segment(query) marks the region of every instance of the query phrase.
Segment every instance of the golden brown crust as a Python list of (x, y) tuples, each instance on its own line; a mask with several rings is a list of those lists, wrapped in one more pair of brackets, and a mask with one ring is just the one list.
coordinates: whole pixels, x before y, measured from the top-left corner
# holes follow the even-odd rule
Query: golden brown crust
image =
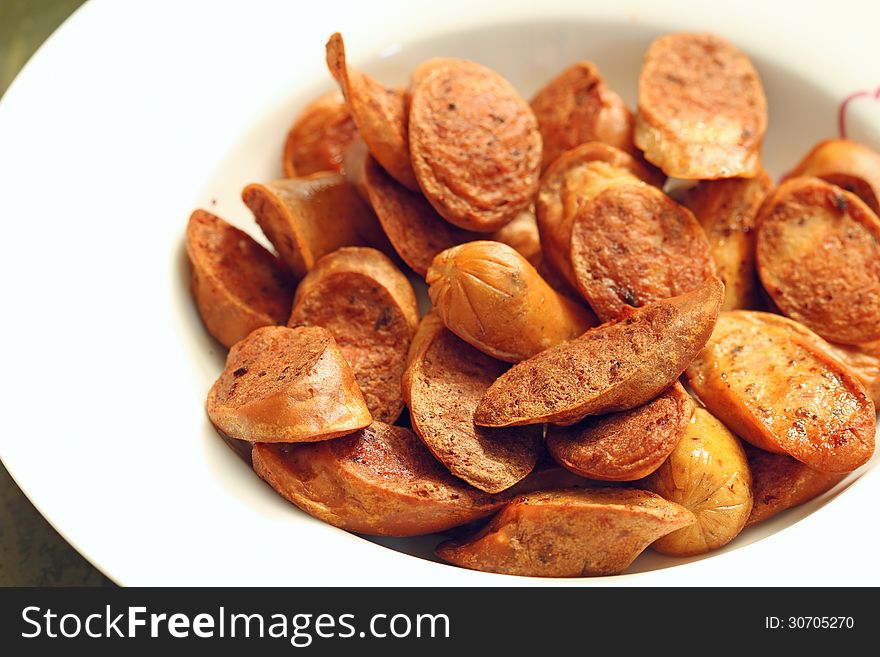
[(363, 247), (344, 247), (323, 257), (302, 281), (297, 290), (288, 326), (322, 326), (330, 331), (343, 355), (351, 367), (373, 418), (379, 422), (393, 423), (404, 409), (400, 383), (406, 364), (407, 353), (418, 322), (418, 312), (415, 295), (408, 280), (385, 255), (374, 249)]
[(583, 477), (606, 481), (633, 481), (647, 476), (660, 467), (678, 443), (694, 412), (694, 404), (680, 383), (676, 382), (668, 389), (646, 404), (624, 412), (590, 418), (570, 427), (549, 426), (547, 433), (547, 449), (559, 464)]
[(723, 285), (714, 277), (694, 291), (629, 311), (619, 320), (590, 330), (575, 340), (558, 345), (512, 367), (489, 388), (476, 410), (475, 422), (483, 426), (508, 426), (548, 422), (565, 426), (573, 424), (587, 416), (627, 410), (641, 405), (654, 398), (673, 383), (705, 344), (711, 333), (723, 298)]
[(686, 192), (682, 203), (691, 210), (704, 229), (708, 240), (717, 275), (725, 285), (725, 300), (721, 310), (756, 309), (762, 304), (755, 262), (755, 242), (757, 215), (763, 201), (773, 186), (770, 178), (763, 169), (755, 178), (735, 178), (701, 182)]
[(564, 278), (574, 289), (578, 285), (571, 263), (571, 231), (574, 217), (580, 207), (587, 204), (604, 189), (616, 184), (636, 184), (641, 181), (659, 186), (663, 185), (663, 178), (647, 168), (630, 155), (609, 145), (596, 142), (590, 142), (563, 153), (543, 174), (535, 206), (543, 256), (548, 268)]
[(314, 517), (346, 530), (373, 535), (410, 536), (443, 531), (486, 517), (502, 504), (506, 498), (487, 495), (457, 480), (437, 463), (415, 435), (408, 429), (375, 422), (369, 427), (335, 440), (309, 444), (285, 445), (256, 444), (253, 450), (253, 465), (255, 472), (284, 497)]
[(706, 410), (698, 408), (677, 446), (666, 461), (640, 485), (686, 508), (696, 516), (696, 523), (658, 539), (652, 546), (656, 551), (673, 556), (693, 556), (716, 549), (732, 541), (744, 528), (753, 505), (751, 473), (742, 447), (737, 437)]
[(832, 474), (819, 472), (786, 455), (771, 453), (746, 444), (746, 453), (752, 475), (752, 484), (754, 504), (745, 526), (751, 526), (767, 520), (784, 511), (807, 502), (830, 490), (846, 476), (845, 474)]
[(375, 216), (353, 187), (341, 175), (324, 172), (302, 178), (281, 180), (263, 184), (250, 184), (242, 191), (242, 199), (251, 210), (261, 228), (296, 278), (300, 279), (312, 268), (320, 257), (343, 246), (372, 246), (388, 253), (394, 253)]
[(519, 496), (502, 509), (483, 529), (465, 539), (443, 543), (436, 550), (440, 557), (456, 565), (482, 571), (525, 576), (550, 577), (571, 577), (612, 575), (622, 573), (647, 546), (660, 537), (694, 522), (693, 513), (648, 491), (619, 488), (590, 488), (539, 492)]
[(465, 231), (450, 224), (442, 219), (420, 193), (413, 192), (396, 183), (378, 164), (372, 157), (367, 157), (364, 166), (364, 186), (370, 202), (389, 240), (402, 260), (423, 278), (436, 254), (454, 245), (478, 238), (479, 234)]
[(602, 142), (635, 155), (636, 151), (633, 142), (633, 115), (618, 95), (607, 86), (597, 67), (589, 61), (578, 61), (553, 79), (534, 96), (531, 105), (537, 120), (543, 143), (542, 169), (549, 167), (562, 153), (587, 142)]
[(232, 438), (254, 442), (297, 442), (326, 440), (347, 434), (369, 425), (372, 419), (353, 374), (328, 330), (317, 327), (301, 327), (296, 329), (280, 326), (259, 328), (231, 348), (224, 371), (209, 391), (207, 402), (207, 414), (218, 429)]
[(371, 154), (395, 180), (409, 189), (418, 190), (418, 184), (410, 162), (409, 141), (407, 123), (406, 94), (401, 90), (387, 89), (374, 79), (347, 66), (343, 40), (339, 33), (333, 33), (325, 46), (328, 69), (339, 84), (359, 133), (365, 142)]
[(519, 362), (560, 343), (577, 337), (599, 322), (586, 308), (559, 294), (544, 281), (528, 261), (512, 248), (499, 242), (473, 241), (447, 249), (436, 256), (426, 276), (433, 307), (448, 328), (460, 338), (490, 356), (508, 362)]
[(644, 153), (647, 160), (658, 166), (670, 177), (689, 179), (709, 179), (755, 176), (760, 170), (760, 149), (767, 125), (767, 103), (760, 77), (745, 54), (717, 35), (680, 32), (664, 35), (652, 43), (645, 56), (639, 80), (639, 106), (634, 135), (635, 143)]
[(434, 456), (453, 474), (483, 491), (496, 493), (511, 487), (531, 472), (542, 453), (543, 428), (489, 429), (476, 426), (473, 421), (473, 412), (485, 391), (504, 370), (505, 365), (467, 345), (445, 328), (437, 315), (432, 312), (423, 318), (411, 347), (408, 365), (402, 385), (413, 428)]
[(532, 110), (507, 81), (489, 68), (464, 60), (450, 60), (446, 64), (434, 67), (419, 80), (412, 93), (409, 121), (410, 150), (413, 168), (422, 191), (439, 214), (455, 225), (468, 230), (491, 232), (499, 229), (528, 207), (537, 191), (541, 157), (541, 139)]
[(200, 314), (209, 332), (228, 348), (259, 327), (284, 323), (283, 315), (288, 314), (293, 294), (291, 275), (278, 259), (249, 236), (216, 216), (203, 210), (195, 210), (189, 220), (186, 236), (186, 251), (192, 267), (192, 292)]
[(877, 407), (880, 403), (880, 340), (875, 342), (858, 345), (844, 345), (833, 343), (826, 343), (832, 355), (842, 362), (846, 367), (859, 381), (863, 385)]
[(789, 178), (800, 177), (817, 177), (857, 195), (877, 214), (880, 215), (880, 154), (860, 143), (842, 139), (830, 139), (818, 143), (788, 175)]
[(756, 248), (758, 270), (763, 286), (781, 311), (831, 341), (849, 344), (865, 343), (880, 339), (880, 220), (857, 196), (816, 178), (794, 178), (783, 183), (765, 201), (759, 215)]
[(322, 171), (343, 172), (343, 157), (346, 149), (357, 135), (357, 130), (342, 94), (338, 90), (323, 95), (305, 107), (296, 118), (288, 133), (283, 152), (282, 161), (285, 176), (289, 178), (299, 177)]
[(604, 321), (615, 319), (628, 307), (639, 307), (658, 300), (673, 297), (695, 289), (715, 274), (705, 233), (690, 211), (676, 203), (656, 187), (640, 184), (617, 184), (601, 192), (589, 203), (581, 206), (575, 213), (571, 228), (571, 262), (579, 289), (598, 317)]
[(849, 472), (864, 463), (873, 455), (876, 424), (875, 408), (865, 389), (839, 361), (829, 355), (827, 344), (807, 328), (782, 316), (754, 311), (728, 311), (720, 314), (713, 334), (703, 350), (689, 366), (687, 374), (690, 385), (709, 410), (739, 436), (760, 448), (777, 453), (786, 453), (815, 469), (831, 473)]

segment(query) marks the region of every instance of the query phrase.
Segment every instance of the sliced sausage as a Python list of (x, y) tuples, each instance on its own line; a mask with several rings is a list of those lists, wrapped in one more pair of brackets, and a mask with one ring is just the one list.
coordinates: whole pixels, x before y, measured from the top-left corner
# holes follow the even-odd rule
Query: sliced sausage
[(323, 257), (302, 281), (297, 290), (288, 326), (321, 326), (330, 331), (343, 355), (351, 366), (371, 414), (376, 421), (391, 423), (397, 419), (403, 407), (400, 383), (406, 363), (407, 353), (418, 322), (418, 311), (412, 286), (404, 274), (381, 252), (367, 247), (344, 247)]
[(209, 212), (197, 210), (190, 216), (186, 238), (186, 251), (192, 267), (192, 291), (199, 312), (209, 332), (228, 348), (257, 328), (284, 323), (283, 316), (289, 312), (293, 291), (292, 277), (276, 256), (265, 249), (248, 235)]

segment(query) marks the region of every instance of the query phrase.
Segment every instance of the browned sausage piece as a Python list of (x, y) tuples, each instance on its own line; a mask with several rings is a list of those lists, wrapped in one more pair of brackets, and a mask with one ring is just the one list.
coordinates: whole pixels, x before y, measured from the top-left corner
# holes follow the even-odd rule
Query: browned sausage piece
[(434, 456), (455, 475), (482, 490), (495, 494), (510, 487), (532, 472), (542, 452), (543, 430), (541, 426), (510, 429), (492, 429), (476, 426), (473, 421), (474, 410), (486, 390), (505, 369), (505, 365), (473, 348), (450, 332), (435, 313), (430, 313), (423, 318), (411, 347), (408, 366), (403, 379), (403, 393), (407, 403), (413, 428)]
[(627, 153), (606, 144), (591, 142), (577, 147), (561, 155), (543, 175), (535, 206), (543, 256), (549, 269), (562, 276), (574, 289), (578, 283), (571, 265), (571, 230), (575, 214), (579, 208), (591, 202), (602, 190), (617, 184), (637, 184), (643, 181), (661, 187), (663, 183), (663, 177), (651, 171)]
[(816, 471), (787, 455), (771, 453), (746, 444), (746, 453), (752, 476), (754, 504), (746, 526), (754, 525), (769, 519), (786, 510), (803, 504), (830, 490), (846, 476), (845, 474), (832, 474)]
[(589, 330), (580, 337), (552, 348), (517, 364), (496, 380), (483, 397), (475, 413), (475, 422), (480, 425), (498, 427), (548, 422), (565, 426), (573, 424), (588, 416), (627, 410), (644, 404), (672, 385), (705, 344), (711, 334), (723, 297), (723, 285), (714, 277), (694, 291), (633, 310), (627, 310), (620, 320)]
[(369, 425), (372, 419), (354, 376), (329, 331), (318, 327), (301, 327), (296, 329), (280, 326), (259, 328), (232, 347), (228, 355), (225, 369), (208, 393), (207, 412), (212, 423), (221, 431), (232, 438), (254, 442), (297, 442), (325, 440), (348, 434)]
[(658, 397), (643, 405), (627, 411), (608, 415), (588, 418), (579, 424), (568, 427), (548, 426), (547, 448), (556, 461), (566, 468), (583, 477), (608, 481), (634, 481), (654, 472), (676, 447), (694, 412), (694, 403), (679, 382), (677, 382)]
[(755, 262), (755, 231), (758, 212), (764, 199), (772, 187), (772, 182), (766, 172), (761, 171), (755, 178), (734, 178), (722, 180), (702, 181), (686, 193), (683, 202), (694, 214), (706, 233), (717, 275), (725, 285), (725, 299), (722, 310), (756, 308), (761, 304), (761, 299)]
[(209, 332), (227, 348), (245, 337), (256, 328), (284, 323), (283, 316), (289, 313), (293, 289), (291, 275), (278, 259), (249, 236), (211, 213), (201, 210), (192, 212), (187, 228), (186, 241), (187, 254), (192, 266), (192, 292), (200, 314)]
[(426, 280), (429, 285), (429, 294), (435, 309), (449, 329), (466, 342), (492, 357), (509, 362), (519, 362), (561, 342), (577, 337), (598, 323), (594, 315), (582, 305), (555, 291), (522, 255), (506, 244), (484, 240), (478, 240), (453, 247), (438, 254), (427, 273)]
[(389, 240), (402, 260), (418, 274), (424, 278), (434, 257), (440, 252), (452, 246), (478, 238), (479, 234), (460, 229), (443, 220), (420, 193), (410, 191), (400, 185), (384, 171), (372, 157), (367, 157), (364, 166), (364, 186), (370, 202)]
[(682, 505), (695, 515), (696, 522), (692, 525), (664, 536), (652, 545), (653, 550), (671, 556), (694, 556), (719, 548), (733, 540), (744, 528), (753, 504), (751, 475), (744, 451), (738, 438), (716, 418), (702, 408), (697, 408), (681, 439), (666, 461), (653, 473), (637, 485), (660, 495), (665, 499)]
[(394, 253), (375, 216), (353, 187), (341, 175), (325, 172), (302, 178), (282, 180), (264, 184), (250, 184), (242, 191), (242, 199), (251, 210), (261, 228), (297, 279), (302, 278), (315, 264), (320, 257), (342, 246), (359, 245), (372, 246), (388, 253)]
[(322, 171), (330, 171), (342, 173), (345, 150), (357, 135), (357, 130), (344, 99), (338, 90), (323, 95), (307, 106), (297, 117), (288, 133), (283, 152), (282, 160), (285, 176), (289, 178), (299, 177)]
[(645, 56), (639, 80), (639, 105), (634, 134), (635, 144), (643, 151), (647, 160), (658, 166), (670, 177), (689, 179), (709, 179), (755, 176), (760, 170), (760, 149), (767, 125), (767, 102), (759, 75), (746, 55), (716, 34), (682, 33), (666, 34), (652, 43)]
[(283, 445), (257, 444), (253, 450), (253, 465), (255, 472), (285, 498), (316, 518), (349, 531), (382, 536), (410, 536), (444, 531), (486, 517), (502, 505), (505, 499), (485, 494), (456, 479), (437, 463), (417, 437), (408, 429), (375, 422), (369, 427), (335, 440), (309, 444)]
[(598, 68), (590, 61), (581, 61), (572, 65), (552, 80), (536, 94), (531, 103), (543, 141), (543, 156), (542, 169), (546, 169), (564, 152), (586, 142), (602, 142), (631, 153), (635, 152), (633, 141), (633, 115), (619, 96), (607, 86)]
[(466, 60), (450, 60), (446, 64), (434, 67), (420, 80), (413, 90), (410, 106), (409, 134), (412, 165), (420, 186), (428, 200), (445, 220), (465, 229), (489, 233), (499, 229), (528, 207), (537, 192), (541, 158), (541, 138), (533, 112), (509, 82), (488, 68)]
[[(541, 244), (534, 211), (530, 209), (522, 212), (509, 223), (487, 237), (493, 240), (507, 244), (515, 249), (531, 262), (540, 262)], [(348, 147), (344, 155), (345, 177), (353, 184), (364, 199), (370, 204), (369, 193), (366, 186), (366, 161), (368, 152), (362, 139), (356, 138)], [(445, 227), (441, 230), (446, 231), (453, 235), (458, 234), (462, 240), (481, 239), (487, 235), (460, 230), (443, 221)], [(423, 198), (418, 205), (424, 206), (424, 216), (432, 216), (442, 220)], [(399, 222), (394, 220), (400, 213), (392, 213), (387, 223), (391, 230), (400, 228)], [(407, 233), (398, 231), (394, 234), (406, 238)], [(374, 162), (372, 166), (380, 170), (377, 174), (381, 176), (381, 168)], [(379, 208), (386, 207), (380, 196)], [(406, 251), (405, 245), (401, 245), (402, 250)], [(580, 298), (576, 291), (575, 297)]]
[(842, 139), (823, 140), (814, 147), (788, 175), (789, 178), (810, 176), (820, 178), (857, 195), (876, 213), (880, 216), (880, 153), (860, 143)]
[(694, 523), (694, 516), (688, 510), (647, 491), (618, 488), (589, 488), (530, 493), (517, 497), (499, 512), (483, 529), (465, 539), (443, 543), (436, 550), (440, 557), (456, 565), (476, 570), (513, 575), (544, 577), (572, 577), (614, 575), (623, 572), (647, 546), (662, 536)]
[(408, 93), (411, 96), (414, 89), (431, 73), (438, 68), (446, 66), (456, 66), (462, 61), (458, 58), (446, 57), (433, 57), (421, 62), (411, 73)]
[(839, 360), (829, 355), (828, 345), (806, 327), (779, 315), (753, 311), (727, 311), (720, 314), (712, 336), (703, 350), (688, 367), (687, 376), (691, 387), (711, 412), (739, 436), (756, 446), (775, 453), (787, 453), (812, 468), (829, 473), (849, 472), (867, 462), (874, 451), (876, 420), (875, 408), (866, 390)]
[(831, 341), (849, 344), (865, 343), (880, 339), (880, 220), (857, 196), (816, 178), (794, 178), (783, 183), (765, 202), (759, 214), (756, 253), (759, 275), (766, 291), (781, 311)]
[(343, 39), (339, 33), (334, 33), (326, 44), (326, 56), (328, 68), (341, 87), (357, 129), (372, 155), (395, 180), (410, 189), (418, 190), (418, 184), (410, 162), (407, 122), (406, 95), (402, 90), (387, 89), (374, 79), (347, 66)]
[(691, 291), (714, 275), (714, 269), (705, 233), (691, 213), (653, 186), (639, 183), (635, 185), (619, 184), (604, 190), (575, 213), (571, 231), (571, 261), (579, 289), (599, 318), (604, 321), (615, 319), (626, 307), (636, 307)]
[(843, 345), (832, 343), (827, 343), (832, 355), (841, 361), (852, 374), (859, 380), (871, 397), (876, 407), (880, 405), (880, 340), (875, 342), (858, 345)]
[(403, 407), (400, 383), (406, 363), (408, 349), (418, 323), (418, 311), (412, 287), (405, 275), (381, 252), (367, 247), (344, 247), (323, 257), (298, 286), (288, 326), (322, 326), (332, 333), (341, 352), (351, 366), (372, 416), (377, 421), (391, 423), (397, 419)]

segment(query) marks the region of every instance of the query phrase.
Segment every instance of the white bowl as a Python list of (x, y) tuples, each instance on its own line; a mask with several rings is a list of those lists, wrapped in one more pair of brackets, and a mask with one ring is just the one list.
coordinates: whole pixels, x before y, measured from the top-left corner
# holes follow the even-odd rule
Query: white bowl
[[(265, 585), (393, 584), (398, 585), (499, 585), (549, 582), (466, 571), (429, 560), (434, 539), (370, 541), (316, 521), (278, 497), (212, 432), (203, 411), (205, 393), (222, 368), (223, 353), (204, 331), (189, 296), (182, 234), (190, 210), (201, 205), (258, 234), (238, 194), (245, 183), (280, 177), (280, 151), (286, 129), (299, 107), (331, 84), (323, 62), (323, 43), (337, 29), (346, 36), (350, 61), (389, 84), (403, 83), (414, 63), (433, 55), (465, 56), (496, 68), (528, 96), (558, 71), (580, 57), (595, 60), (612, 86), (633, 106), (641, 56), (650, 41), (665, 30), (716, 30), (750, 53), (764, 80), (772, 113), (764, 157), (771, 174), (779, 175), (821, 138), (837, 136), (839, 103), (854, 93), (845, 117), (848, 134), (880, 148), (880, 80), (874, 66), (880, 59), (880, 45), (870, 30), (880, 17), (877, 4), (839, 1), (833, 14), (822, 12), (824, 4), (743, 2), (707, 9), (699, 2), (612, 3), (447, 0), (443, 3), (400, 2), (311, 4), (284, 2), (113, 2), (93, 0), (76, 13), (35, 56), (0, 103), (0, 240), (4, 254), (0, 264), (6, 310), (0, 336), (4, 351), (2, 459), (20, 486), (56, 528), (107, 575), (122, 584)], [(698, 559), (676, 560), (646, 552), (624, 576), (553, 584), (878, 584), (880, 570), (868, 547), (878, 544), (875, 508), (880, 482), (875, 460), (821, 498), (744, 533), (726, 549)]]

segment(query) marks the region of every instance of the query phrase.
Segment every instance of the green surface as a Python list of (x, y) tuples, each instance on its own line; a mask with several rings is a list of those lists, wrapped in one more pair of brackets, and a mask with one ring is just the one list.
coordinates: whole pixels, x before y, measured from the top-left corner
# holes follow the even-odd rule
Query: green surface
[[(89, 586), (112, 585), (112, 583), (84, 559), (47, 523), (14, 483), (6, 469), (0, 465), (0, 586), (65, 586), (82, 585)], [(2, 95), (20, 69), (46, 38), (81, 4), (83, 0), (0, 0), (0, 95)]]

